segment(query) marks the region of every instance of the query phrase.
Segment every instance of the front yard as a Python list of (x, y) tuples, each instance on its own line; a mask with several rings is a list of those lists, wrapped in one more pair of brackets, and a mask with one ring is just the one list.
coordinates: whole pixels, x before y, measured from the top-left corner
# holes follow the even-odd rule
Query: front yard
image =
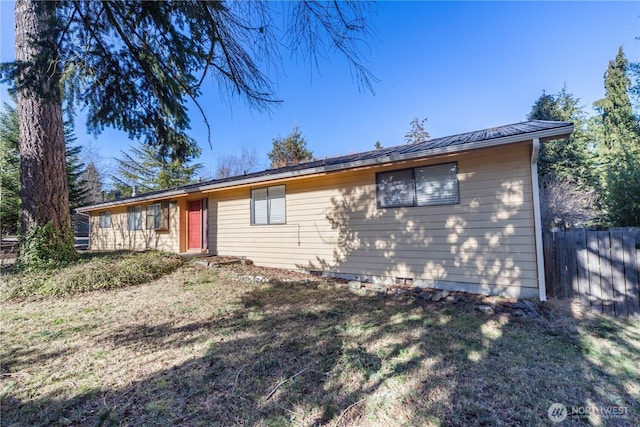
[[(317, 278), (247, 266), (205, 267), (189, 261), (170, 274), (144, 285), (56, 297), (5, 300), (1, 305), (1, 425), (256, 425), (261, 426), (482, 425), (554, 425), (547, 412), (552, 403), (562, 403), (570, 414), (560, 425), (637, 425), (640, 421), (640, 322), (587, 315), (580, 319), (550, 305), (539, 307), (540, 317), (500, 309), (501, 300), (461, 297), (434, 302), (409, 292), (385, 293), (348, 289), (346, 285)], [(479, 303), (497, 308), (493, 315), (476, 310)]]

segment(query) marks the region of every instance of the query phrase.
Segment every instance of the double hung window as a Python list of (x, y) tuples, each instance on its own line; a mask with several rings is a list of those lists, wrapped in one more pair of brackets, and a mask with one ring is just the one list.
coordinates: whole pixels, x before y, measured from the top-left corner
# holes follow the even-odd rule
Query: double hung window
[(163, 202), (146, 206), (146, 229), (153, 230), (169, 230), (169, 202)]
[(286, 209), (285, 186), (280, 185), (270, 187), (251, 190), (251, 225), (281, 224), (285, 224), (286, 220)]

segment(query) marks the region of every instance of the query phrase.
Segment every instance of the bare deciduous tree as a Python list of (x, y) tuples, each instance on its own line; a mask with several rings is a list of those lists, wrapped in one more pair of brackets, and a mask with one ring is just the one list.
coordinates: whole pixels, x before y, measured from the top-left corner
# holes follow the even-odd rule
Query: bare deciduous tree
[(540, 182), (540, 196), (542, 224), (544, 229), (555, 228), (565, 229), (582, 227), (590, 220), (598, 216), (597, 199), (596, 193), (594, 189), (581, 187), (566, 177), (559, 179), (549, 175)]
[(215, 175), (215, 178), (219, 179), (234, 176), (246, 174), (255, 171), (258, 161), (255, 149), (251, 149), (244, 146), (241, 150), (240, 154), (235, 155), (231, 154), (225, 154), (218, 158)]

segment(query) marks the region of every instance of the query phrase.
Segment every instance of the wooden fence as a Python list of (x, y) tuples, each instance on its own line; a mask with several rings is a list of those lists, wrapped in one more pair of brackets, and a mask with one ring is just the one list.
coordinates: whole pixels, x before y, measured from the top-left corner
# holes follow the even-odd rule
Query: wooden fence
[(544, 234), (545, 276), (548, 296), (560, 297), (581, 297), (593, 310), (620, 317), (640, 316), (640, 228), (621, 231), (593, 231), (577, 230), (562, 232), (549, 232)]

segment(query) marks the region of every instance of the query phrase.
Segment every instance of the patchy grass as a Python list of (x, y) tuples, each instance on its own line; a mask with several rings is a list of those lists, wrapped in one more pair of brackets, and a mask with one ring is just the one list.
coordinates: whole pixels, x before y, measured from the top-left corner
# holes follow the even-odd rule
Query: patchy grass
[(559, 314), (552, 320), (511, 317), (505, 313), (488, 316), (474, 310), (472, 303), (427, 303), (401, 294), (396, 296), (362, 292), (352, 294), (344, 286), (301, 275), (278, 276), (268, 283), (245, 281), (247, 275), (269, 275), (265, 270), (237, 266), (214, 269), (188, 264), (151, 284), (103, 292), (92, 292), (59, 299), (9, 301), (2, 306), (1, 394), (2, 425), (207, 425), (308, 426), (325, 424), (334, 426), (409, 425), (553, 425), (546, 414), (551, 403), (560, 402), (570, 408), (625, 407), (628, 415), (615, 419), (596, 414), (571, 416), (560, 425), (637, 425), (640, 415), (640, 322), (591, 316), (578, 320)]
[(72, 295), (88, 291), (105, 290), (147, 283), (173, 271), (183, 263), (183, 259), (176, 255), (153, 251), (137, 252), (123, 252), (112, 253), (86, 253), (76, 262), (69, 266), (47, 270), (23, 272), (12, 266), (7, 268), (7, 273), (14, 273), (5, 275), (0, 291), (4, 300), (35, 297)]

